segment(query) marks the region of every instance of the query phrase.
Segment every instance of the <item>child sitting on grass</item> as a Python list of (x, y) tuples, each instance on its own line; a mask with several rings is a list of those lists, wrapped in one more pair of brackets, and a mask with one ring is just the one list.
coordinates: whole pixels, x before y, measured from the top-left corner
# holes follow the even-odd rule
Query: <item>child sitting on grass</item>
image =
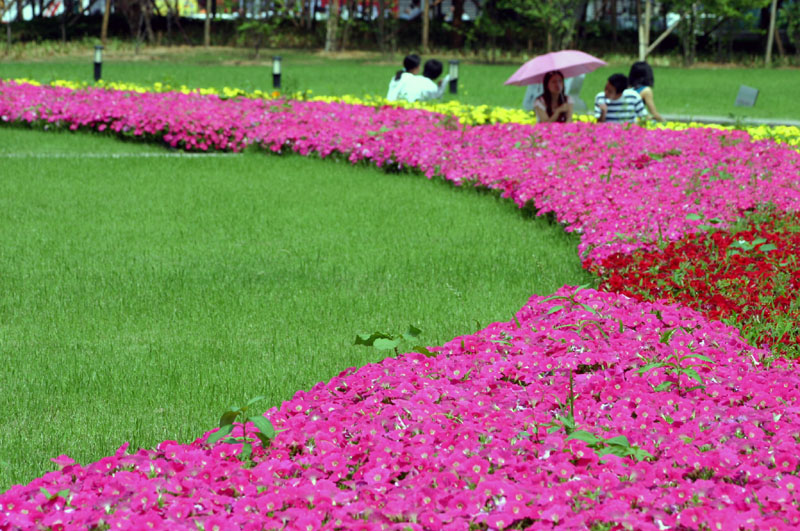
[(419, 73), (421, 62), (421, 58), (416, 54), (409, 54), (404, 58), (403, 65), (403, 69), (398, 71), (392, 78), (390, 81), (389, 88), (387, 94), (386, 99), (390, 101), (394, 101), (398, 99), (398, 94), (401, 87), (405, 82), (413, 78)]
[(445, 87), (449, 79), (449, 75), (437, 84), (435, 80), (440, 76), (443, 70), (443, 66), (441, 62), (435, 59), (431, 59), (425, 62), (422, 75), (418, 75), (411, 78), (404, 82), (399, 89), (397, 99), (411, 102), (420, 101), (424, 101), (441, 98)]
[(648, 115), (642, 98), (635, 90), (628, 88), (628, 80), (625, 75), (617, 73), (610, 76), (603, 92), (598, 93), (595, 99), (595, 116), (598, 122), (630, 122), (638, 118), (643, 118)]

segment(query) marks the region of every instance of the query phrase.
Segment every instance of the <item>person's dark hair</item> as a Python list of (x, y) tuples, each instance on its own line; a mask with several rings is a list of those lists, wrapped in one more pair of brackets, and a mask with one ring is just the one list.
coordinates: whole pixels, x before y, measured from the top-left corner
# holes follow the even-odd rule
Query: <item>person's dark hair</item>
[(409, 72), (415, 68), (419, 67), (421, 63), (421, 59), (419, 55), (415, 54), (409, 54), (404, 58), (403, 65), (404, 69), (396, 72), (394, 79), (398, 81), (404, 72)]
[(608, 78), (608, 82), (613, 86), (618, 94), (621, 94), (628, 86), (628, 81), (627, 77), (623, 74), (616, 73), (612, 75)]
[[(552, 116), (554, 108), (560, 106), (567, 101), (567, 100), (564, 90), (564, 77), (561, 71), (555, 70), (546, 73), (543, 80), (543, 97), (545, 104), (547, 115)], [(560, 76), (562, 80), (562, 89), (557, 98), (557, 101), (553, 102), (552, 97), (548, 89), (549, 81), (555, 76)], [(562, 113), (557, 120), (560, 122), (566, 122), (566, 115)]]
[(423, 71), (423, 76), (433, 80), (437, 79), (441, 74), (443, 70), (443, 65), (439, 60), (431, 59), (427, 61), (426, 60)]
[(631, 87), (636, 88), (643, 86), (654, 87), (654, 75), (651, 66), (646, 62), (640, 61), (634, 63), (631, 67), (628, 78), (629, 78), (629, 83)]

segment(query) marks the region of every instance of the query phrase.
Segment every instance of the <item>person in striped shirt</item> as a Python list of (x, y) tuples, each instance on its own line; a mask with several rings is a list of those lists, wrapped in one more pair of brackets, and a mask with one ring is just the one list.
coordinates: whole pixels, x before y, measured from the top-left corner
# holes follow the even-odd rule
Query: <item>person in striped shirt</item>
[(628, 88), (628, 81), (625, 75), (617, 73), (610, 76), (603, 92), (598, 93), (595, 99), (595, 116), (598, 122), (630, 122), (648, 115), (642, 98), (635, 90)]

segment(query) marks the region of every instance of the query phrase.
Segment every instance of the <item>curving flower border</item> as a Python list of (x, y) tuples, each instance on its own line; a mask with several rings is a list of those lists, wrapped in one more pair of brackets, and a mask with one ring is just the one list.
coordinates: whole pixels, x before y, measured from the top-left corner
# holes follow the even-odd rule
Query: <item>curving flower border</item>
[[(436, 101), (411, 103), (402, 101), (390, 101), (378, 95), (358, 97), (353, 95), (337, 96), (317, 96), (310, 90), (285, 94), (278, 91), (268, 91), (256, 90), (249, 92), (236, 87), (210, 88), (191, 88), (185, 85), (173, 86), (167, 83), (154, 82), (151, 86), (127, 82), (110, 82), (100, 81), (94, 84), (64, 80), (53, 81), (50, 85), (74, 89), (85, 89), (93, 86), (114, 90), (161, 93), (168, 92), (178, 92), (184, 94), (214, 95), (224, 99), (231, 99), (240, 97), (271, 100), (287, 98), (302, 101), (317, 101), (343, 103), (380, 107), (387, 105), (400, 108), (426, 110), (456, 117), (461, 124), (476, 125), (511, 123), (534, 125), (536, 121), (534, 114), (523, 110), (487, 105), (471, 105), (452, 100), (445, 102)], [(755, 140), (768, 139), (800, 149), (800, 127), (792, 126), (762, 126), (709, 124), (697, 122), (667, 122), (661, 123), (648, 121), (641, 125), (648, 128), (659, 129), (682, 130), (689, 128), (717, 129), (723, 131), (743, 130)], [(575, 115), (576, 121), (586, 123), (597, 123), (593, 115)], [(38, 85), (40, 82), (30, 79), (18, 79), (14, 81)]]
[[(54, 459), (60, 469), (0, 495), (0, 528), (64, 528), (423, 529), (580, 528), (603, 529), (782, 529), (800, 526), (797, 497), (800, 380), (787, 360), (763, 366), (769, 352), (747, 346), (736, 330), (684, 307), (658, 302), (638, 302), (621, 295), (567, 287), (548, 297), (533, 297), (509, 323), (498, 323), (433, 349), (434, 358), (412, 353), (344, 373), (266, 413), (281, 432), (268, 448), (258, 449), (246, 466), (234, 458), (239, 446), (205, 444), (208, 433), (188, 446), (166, 441), (156, 449), (117, 454), (83, 467), (65, 456)], [(553, 127), (507, 124), (473, 127), (449, 115), (388, 107), (376, 108), (338, 103), (235, 98), (173, 93), (156, 94), (1, 83), (0, 116), (3, 121), (114, 132), (159, 141), (188, 150), (260, 148), (370, 161), (380, 166), (411, 167), (425, 174), (495, 189), (521, 206), (531, 206), (581, 233), (583, 256), (594, 259), (658, 246), (697, 231), (704, 219), (723, 226), (766, 201), (782, 211), (797, 211), (800, 156), (795, 151), (736, 132), (700, 129), (669, 131), (579, 123)]]

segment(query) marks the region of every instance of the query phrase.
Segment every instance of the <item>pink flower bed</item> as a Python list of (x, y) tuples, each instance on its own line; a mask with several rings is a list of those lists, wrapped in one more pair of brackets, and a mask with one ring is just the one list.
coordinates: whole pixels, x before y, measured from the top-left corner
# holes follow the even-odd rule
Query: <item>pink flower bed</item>
[[(82, 467), (64, 455), (54, 460), (61, 469), (0, 494), (0, 528), (86, 529), (95, 526), (138, 529), (499, 529), (503, 528), (690, 529), (794, 529), (800, 525), (797, 501), (800, 380), (789, 361), (763, 363), (770, 353), (746, 346), (736, 330), (681, 306), (638, 302), (621, 295), (565, 287), (551, 297), (533, 297), (509, 323), (498, 323), (435, 348), (435, 358), (413, 353), (345, 372), (266, 413), (280, 432), (269, 448), (257, 448), (249, 466), (234, 457), (240, 446), (204, 443), (209, 434), (186, 446), (168, 440), (154, 450), (124, 451)], [(700, 220), (686, 219), (688, 212), (726, 221), (766, 201), (783, 210), (797, 210), (800, 154), (767, 142), (750, 142), (746, 135), (699, 130), (672, 132), (580, 124), (553, 127), (503, 126), (465, 127), (444, 116), (423, 112), (320, 103), (231, 100), (176, 94), (141, 94), (95, 90), (80, 91), (0, 83), (1, 120), (94, 129), (155, 138), (184, 149), (240, 149), (252, 143), (277, 152), (292, 150), (413, 168), (460, 184), (473, 183), (497, 189), (521, 206), (531, 203), (582, 235), (581, 250), (590, 259), (648, 246), (660, 236), (670, 240), (697, 229)]]
[[(696, 528), (701, 521), (716, 529), (783, 529), (799, 525), (796, 439), (800, 434), (800, 378), (783, 361), (766, 370), (757, 362), (768, 353), (749, 348), (734, 329), (681, 307), (637, 302), (619, 295), (583, 290), (572, 300), (532, 298), (511, 323), (496, 323), (473, 335), (458, 337), (438, 349), (436, 358), (413, 353), (338, 375), (266, 413), (278, 429), (285, 429), (265, 452), (257, 448), (254, 467), (244, 467), (230, 455), (238, 447), (222, 444), (209, 449), (201, 438), (188, 446), (166, 441), (157, 448), (126, 455), (123, 447), (116, 455), (83, 467), (64, 457), (55, 460), (62, 468), (24, 486), (16, 486), (0, 497), (0, 527), (65, 525), (81, 529), (104, 522), (113, 528), (214, 528), (371, 529), (466, 529), (473, 523), (496, 529), (519, 523), (549, 529), (555, 523), (574, 529), (612, 521), (635, 529)], [(652, 456), (645, 460), (603, 453), (581, 440), (568, 440), (565, 429), (549, 430), (554, 420), (568, 416), (570, 370), (573, 375), (575, 425), (605, 440), (625, 435), (632, 450), (639, 449)], [(706, 388), (690, 390), (696, 380), (655, 369), (642, 375), (636, 370), (650, 360), (662, 360), (674, 354), (689, 356)], [(675, 382), (671, 391), (653, 390), (666, 381)], [(556, 295), (570, 296), (575, 289), (563, 288)]]

